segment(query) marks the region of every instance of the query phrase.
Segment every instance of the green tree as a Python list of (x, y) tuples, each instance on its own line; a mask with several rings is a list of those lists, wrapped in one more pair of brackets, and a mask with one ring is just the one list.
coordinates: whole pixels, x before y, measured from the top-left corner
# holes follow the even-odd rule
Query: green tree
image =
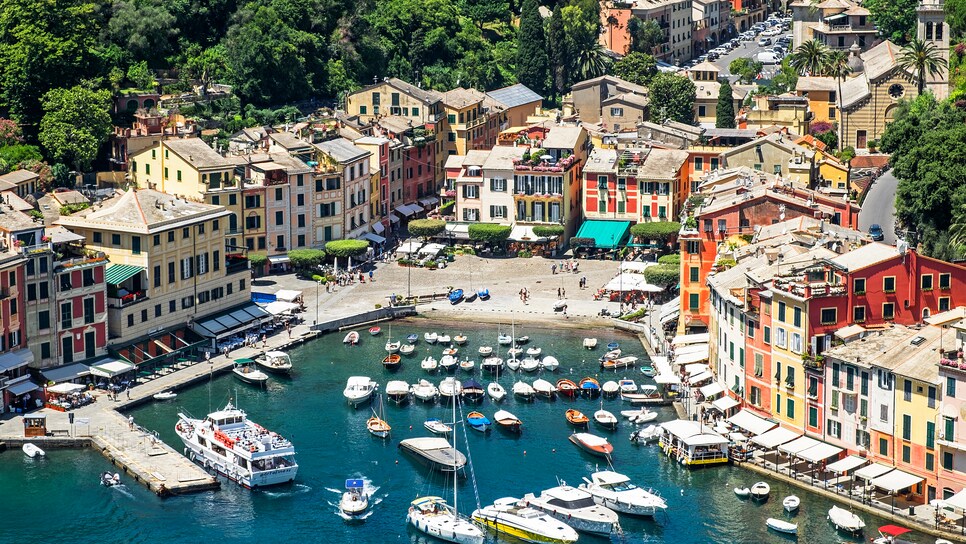
[(537, 225), (532, 228), (534, 234), (538, 237), (543, 237), (550, 238), (560, 236), (566, 231), (562, 225)]
[(288, 256), (293, 266), (298, 270), (304, 272), (310, 271), (324, 262), (326, 255), (324, 251), (317, 249), (297, 249), (288, 251)]
[(655, 48), (663, 44), (667, 41), (664, 30), (660, 26), (657, 21), (653, 19), (643, 20), (637, 17), (631, 17), (627, 24), (628, 32), (631, 38), (631, 50), (653, 55), (655, 52)]
[(648, 222), (635, 224), (631, 228), (631, 235), (642, 240), (656, 240), (662, 244), (667, 244), (681, 231), (681, 223), (672, 221), (666, 221), (662, 222)]
[(205, 48), (197, 44), (191, 44), (186, 48), (181, 68), (184, 76), (200, 81), (202, 95), (207, 97), (208, 90), (212, 84), (220, 80), (227, 80), (230, 76), (225, 47), (220, 45)]
[(546, 49), (543, 21), (538, 11), (539, 5), (537, 0), (523, 0), (519, 31), (517, 35), (517, 48), (516, 73), (518, 81), (540, 94), (545, 94), (547, 89), (548, 71), (549, 62)]
[(335, 240), (326, 243), (325, 250), (327, 254), (336, 257), (356, 257), (365, 253), (369, 247), (367, 241), (359, 240), (347, 239), (349, 240)]
[(649, 94), (652, 120), (659, 123), (669, 119), (680, 122), (690, 124), (694, 123), (694, 104), (696, 88), (693, 82), (686, 77), (674, 74), (662, 72), (652, 78), (649, 88)]
[(944, 5), (944, 10), (946, 15), (945, 19), (950, 28), (950, 38), (961, 38), (966, 32), (966, 0), (945, 0)]
[(587, 0), (571, 0), (569, 4), (564, 6), (561, 10), (561, 15), (570, 63), (569, 69), (576, 81), (580, 81), (604, 75), (611, 61), (598, 41), (601, 29), (599, 4), (595, 1)]
[(45, 113), (41, 121), (39, 139), (51, 158), (70, 164), (77, 170), (87, 169), (96, 156), (101, 145), (107, 141), (112, 129), (112, 123), (110, 115), (111, 96), (108, 90), (95, 90), (82, 86), (54, 89), (44, 95), (42, 102)]
[(248, 257), (249, 262), (253, 270), (258, 270), (265, 266), (266, 263), (268, 262), (267, 255), (263, 253), (249, 252)]
[(555, 7), (549, 20), (547, 28), (547, 43), (549, 50), (549, 63), (551, 79), (551, 89), (555, 97), (560, 97), (566, 92), (570, 83), (569, 72), (570, 61), (568, 44), (559, 2)]
[(508, 22), (511, 13), (509, 9), (509, 3), (504, 0), (462, 0), (462, 13), (473, 21), (482, 32), (485, 23), (503, 23)]
[(865, 0), (861, 5), (869, 10), (872, 19), (881, 36), (898, 44), (903, 45), (916, 35), (917, 13), (918, 0)]
[(179, 32), (176, 17), (168, 9), (169, 3), (162, 0), (116, 0), (111, 7), (112, 14), (107, 26), (108, 33), (112, 41), (118, 45), (133, 58), (149, 60), (154, 65), (158, 65), (177, 43), (176, 39)]
[(748, 84), (752, 84), (758, 77), (763, 67), (762, 63), (746, 57), (740, 57), (733, 60), (729, 65), (728, 69), (730, 73), (738, 76), (741, 83)]
[(627, 81), (641, 85), (647, 85), (651, 78), (657, 73), (656, 62), (653, 56), (636, 51), (632, 51), (624, 57), (613, 64), (612, 69), (613, 74)]
[(680, 266), (659, 264), (658, 265), (650, 266), (644, 269), (644, 278), (650, 284), (667, 288), (680, 282)]
[(715, 126), (718, 128), (736, 128), (736, 123), (734, 105), (734, 99), (731, 85), (729, 84), (727, 80), (723, 80), (720, 86), (718, 100), (716, 110), (716, 121)]
[(151, 90), (155, 83), (153, 75), (149, 69), (146, 61), (141, 61), (131, 65), (128, 69), (126, 76), (129, 81), (134, 84), (137, 89), (144, 90)]
[(56, 163), (51, 168), (52, 181), (55, 187), (74, 187), (74, 179), (71, 174), (68, 166), (62, 163)]
[(794, 91), (797, 85), (797, 80), (799, 75), (795, 68), (790, 65), (790, 56), (786, 56), (782, 61), (777, 71), (768, 84), (761, 88), (761, 92), (776, 95), (783, 94), (790, 91)]
[(43, 157), (40, 150), (37, 146), (22, 144), (17, 144), (0, 147), (0, 160), (7, 164), (7, 167), (12, 170), (18, 168), (24, 163), (34, 161), (41, 161)]
[(505, 225), (493, 223), (471, 223), (468, 228), (468, 233), (471, 240), (489, 243), (501, 243), (506, 241), (510, 235), (513, 228), (509, 225)]
[(828, 48), (823, 44), (813, 39), (803, 43), (796, 48), (789, 57), (790, 65), (797, 70), (800, 75), (807, 76), (814, 76), (821, 75), (828, 55)]
[(900, 68), (910, 71), (916, 79), (919, 95), (924, 92), (928, 76), (934, 76), (942, 74), (947, 67), (947, 62), (933, 43), (913, 38), (902, 50), (896, 62)]
[[(842, 84), (852, 71), (848, 62), (849, 54), (842, 50), (830, 51), (826, 56), (823, 71), (826, 75), (835, 79), (838, 88), (837, 97), (838, 102), (837, 107), (838, 111), (842, 111), (843, 98), (842, 89)], [(841, 140), (841, 136), (836, 139)]]
[(445, 230), (446, 222), (442, 220), (428, 219), (417, 219), (409, 222), (408, 227), (409, 234), (425, 239), (441, 234)]

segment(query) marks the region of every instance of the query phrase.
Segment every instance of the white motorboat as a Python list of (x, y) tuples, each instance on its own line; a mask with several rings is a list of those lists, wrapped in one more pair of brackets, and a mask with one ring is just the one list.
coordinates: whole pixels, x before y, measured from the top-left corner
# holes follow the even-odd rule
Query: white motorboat
[(531, 385), (521, 381), (517, 381), (512, 387), (512, 391), (514, 396), (528, 402), (534, 399), (535, 391)]
[(548, 371), (556, 371), (559, 366), (559, 361), (555, 357), (551, 356), (547, 356), (542, 359), (540, 366), (541, 368)]
[(508, 345), (512, 344), (512, 336), (504, 334), (499, 334), (498, 339), (498, 344), (502, 346)]
[(340, 509), (342, 513), (348, 516), (358, 516), (364, 513), (368, 508), (368, 496), (364, 488), (364, 481), (361, 479), (347, 479), (345, 485), (346, 491), (344, 492), (340, 501)]
[(481, 371), (486, 372), (496, 373), (503, 369), (504, 365), (504, 361), (501, 357), (491, 356), (484, 359), (481, 364)]
[(542, 512), (528, 506), (526, 502), (510, 497), (506, 497), (497, 500), (491, 505), (475, 510), (472, 515), (473, 519), (479, 524), (488, 528), (498, 535), (509, 535), (525, 542), (561, 544), (572, 544), (578, 540), (578, 534), (574, 529)]
[(538, 347), (531, 347), (526, 350), (526, 354), (533, 357), (536, 357), (542, 354), (542, 349)]
[(401, 345), (401, 341), (388, 341), (385, 345), (385, 350), (390, 353), (395, 353), (399, 352)]
[(798, 530), (798, 525), (782, 520), (774, 518), (768, 518), (765, 525), (769, 528), (782, 533), (791, 534), (797, 534)]
[(255, 357), (255, 362), (262, 368), (269, 372), (280, 374), (289, 374), (293, 367), (290, 357), (286, 352), (274, 350), (266, 352), (263, 356)]
[(601, 362), (601, 368), (605, 370), (617, 370), (631, 367), (635, 365), (638, 359), (637, 357), (631, 356), (625, 356), (617, 358), (605, 360)]
[(42, 457), (46, 455), (44, 450), (32, 443), (23, 443), (22, 450), (24, 454), (31, 458)]
[(658, 390), (657, 386), (648, 384), (648, 385), (639, 386), (639, 393), (631, 393), (621, 394), (621, 399), (626, 402), (629, 402), (633, 404), (657, 403), (662, 401), (662, 395)]
[(425, 371), (432, 373), (437, 372), (439, 364), (435, 358), (431, 356), (427, 356), (427, 357), (423, 359), (420, 366)]
[(789, 496), (784, 498), (782, 502), (783, 507), (787, 512), (791, 513), (797, 510), (800, 506), (800, 498), (794, 495)]
[(646, 490), (633, 484), (628, 476), (612, 471), (600, 471), (592, 474), (590, 479), (584, 478), (584, 483), (579, 486), (593, 496), (596, 503), (620, 513), (642, 516), (653, 516), (659, 511), (664, 511), (667, 507), (666, 501), (652, 490)]
[(735, 487), (733, 490), (736, 496), (743, 499), (750, 497), (751, 492), (748, 487)]
[(576, 530), (592, 534), (607, 536), (619, 530), (619, 522), (617, 513), (610, 509), (596, 504), (593, 496), (588, 492), (562, 483), (560, 486), (544, 490), (539, 496), (531, 493), (524, 496), (523, 500), (531, 507), (540, 510), (565, 523)]
[(349, 345), (355, 345), (359, 343), (360, 334), (356, 331), (351, 331), (347, 333), (343, 340), (343, 343)]
[(467, 359), (459, 362), (460, 369), (466, 372), (472, 372), (475, 367), (475, 361)]
[(295, 458), (296, 453), (291, 441), (249, 420), (245, 412), (235, 407), (229, 402), (223, 409), (209, 414), (203, 419), (195, 419), (181, 413), (174, 430), (186, 447), (186, 454), (190, 459), (247, 488), (254, 488), (290, 482), (295, 479), (298, 468)]
[(393, 380), (386, 383), (385, 392), (390, 401), (394, 402), (397, 404), (402, 404), (409, 400), (410, 391), (410, 387), (407, 382), (400, 380)]
[(113, 473), (106, 471), (100, 475), (100, 482), (102, 486), (109, 487), (113, 487), (117, 486), (121, 484), (121, 478), (118, 472)]
[(171, 400), (177, 397), (177, 393), (169, 390), (157, 393), (152, 396), (155, 400)]
[(376, 382), (365, 376), (353, 376), (347, 379), (347, 384), (344, 390), (344, 396), (352, 407), (356, 407), (367, 402), (371, 399), (373, 392), (377, 390), (378, 386)]
[(615, 349), (607, 351), (599, 360), (602, 362), (609, 360), (614, 360), (620, 358), (623, 350), (619, 349)]
[(410, 455), (418, 462), (433, 470), (445, 473), (463, 473), (468, 458), (454, 447), (444, 438), (436, 436), (430, 437), (420, 437), (402, 440), (399, 444), (399, 448)]
[(612, 380), (608, 380), (601, 386), (601, 390), (604, 396), (611, 398), (616, 397), (620, 392), (620, 386), (617, 382)]
[(250, 359), (244, 358), (235, 360), (232, 370), (233, 374), (241, 380), (247, 383), (261, 387), (265, 385), (269, 378), (267, 374), (259, 370), (254, 366), (255, 362)]
[(503, 400), (506, 396), (506, 391), (504, 387), (498, 383), (494, 382), (490, 382), (487, 387), (487, 393), (490, 398), (495, 402), (499, 402)]
[(440, 334), (438, 337), (437, 342), (441, 344), (450, 344), (451, 340), (451, 339), (450, 335), (446, 334)]
[(583, 347), (587, 349), (591, 350), (595, 349), (598, 343), (598, 338), (592, 338), (588, 337), (583, 339)]
[(641, 424), (648, 423), (657, 419), (658, 413), (650, 410), (645, 407), (643, 407), (637, 410), (626, 410), (620, 412), (622, 416), (627, 418), (632, 424)]
[(478, 354), (481, 356), (486, 357), (492, 354), (493, 350), (494, 349), (490, 346), (480, 346), (478, 349)]
[(438, 418), (427, 419), (424, 423), (424, 428), (435, 434), (444, 435), (452, 431), (452, 427), (444, 423)]
[(865, 527), (865, 523), (855, 514), (850, 511), (834, 505), (828, 512), (828, 519), (836, 529), (845, 532), (854, 534), (862, 531)]
[(661, 434), (661, 427), (657, 425), (652, 424), (631, 433), (629, 439), (632, 443), (645, 444), (658, 440)]
[(611, 430), (616, 429), (619, 420), (610, 412), (606, 410), (601, 409), (594, 412), (593, 418), (598, 425)]
[(416, 351), (416, 346), (412, 344), (407, 343), (400, 346), (399, 353), (403, 355), (411, 355)]
[(523, 354), (523, 349), (518, 347), (514, 347), (509, 349), (507, 353), (508, 357), (515, 358), (520, 355)]
[(435, 344), (438, 340), (438, 333), (434, 332), (428, 332), (424, 333), (424, 340), (429, 344)]
[(548, 399), (554, 399), (556, 392), (556, 388), (553, 384), (546, 380), (538, 379), (533, 382), (532, 386), (536, 396)]
[(442, 370), (447, 371), (453, 370), (458, 366), (458, 361), (456, 357), (452, 355), (443, 355), (439, 362), (439, 366)]
[(638, 387), (634, 380), (625, 378), (618, 382), (619, 388), (621, 394), (630, 394), (638, 392)]
[(758, 500), (764, 500), (768, 498), (770, 491), (770, 486), (765, 482), (758, 482), (751, 486), (750, 491), (752, 498)]
[(432, 402), (438, 397), (439, 393), (437, 386), (427, 380), (423, 379), (418, 382), (418, 383), (411, 386), (411, 391), (414, 397), (423, 402)]
[(440, 382), (439, 389), (440, 396), (445, 400), (449, 401), (458, 396), (462, 393), (462, 384), (453, 377), (447, 377)]
[(533, 372), (539, 369), (540, 365), (540, 361), (533, 357), (529, 356), (520, 361), (520, 368), (525, 372)]
[(453, 342), (457, 345), (461, 345), (459, 346), (465, 345), (467, 341), (467, 337), (464, 335), (460, 334), (453, 337)]
[(520, 360), (512, 357), (507, 359), (506, 359), (505, 363), (507, 368), (512, 371), (516, 371), (520, 368), (521, 362)]

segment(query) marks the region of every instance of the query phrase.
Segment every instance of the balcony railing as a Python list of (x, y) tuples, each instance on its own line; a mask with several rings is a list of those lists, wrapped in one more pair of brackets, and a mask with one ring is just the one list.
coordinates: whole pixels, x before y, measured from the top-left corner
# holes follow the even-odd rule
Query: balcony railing
[(21, 245), (19, 248), (21, 254), (28, 255), (51, 252), (52, 250), (52, 244), (49, 242), (44, 242), (44, 243), (33, 245)]
[(830, 284), (826, 282), (808, 282), (796, 279), (789, 279), (775, 278), (773, 286), (779, 290), (790, 293), (803, 298), (815, 298), (822, 297), (843, 296), (847, 294), (847, 286), (842, 284)]
[(148, 299), (146, 292), (140, 291), (117, 297), (108, 297), (108, 307), (113, 308), (123, 308), (137, 304)]

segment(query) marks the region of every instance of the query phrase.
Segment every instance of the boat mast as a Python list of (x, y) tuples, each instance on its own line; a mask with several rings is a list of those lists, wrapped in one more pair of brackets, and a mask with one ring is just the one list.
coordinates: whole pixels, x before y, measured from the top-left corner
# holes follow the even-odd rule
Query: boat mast
[[(454, 531), (456, 521), (458, 521), (458, 505), (457, 482), (458, 477), (455, 459), (454, 461), (453, 470), (453, 484), (454, 492), (453, 499)], [(456, 405), (458, 401), (458, 398), (455, 394), (455, 382), (453, 386), (454, 395), (452, 401), (452, 414), (454, 425), (454, 428), (457, 423), (456, 416)], [(452, 439), (452, 445), (454, 452), (454, 458), (457, 459), (456, 438), (457, 433), (455, 427), (454, 429)]]

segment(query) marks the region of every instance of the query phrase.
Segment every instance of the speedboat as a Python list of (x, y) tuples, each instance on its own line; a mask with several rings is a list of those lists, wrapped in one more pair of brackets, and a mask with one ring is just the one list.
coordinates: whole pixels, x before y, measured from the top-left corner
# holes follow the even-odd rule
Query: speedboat
[(512, 344), (512, 336), (504, 334), (499, 334), (498, 337), (498, 344), (502, 346), (504, 345), (508, 345)]
[(450, 444), (445, 438), (434, 436), (432, 437), (420, 437), (402, 440), (399, 444), (399, 448), (413, 456), (415, 460), (433, 470), (445, 473), (462, 472), (468, 460), (465, 455)]
[(465, 345), (467, 341), (467, 337), (464, 335), (460, 334), (453, 337), (453, 340), (456, 345)]
[(509, 349), (507, 353), (508, 357), (512, 357), (515, 358), (522, 354), (523, 353), (523, 349), (518, 347), (514, 347)]
[(443, 423), (440, 419), (436, 418), (427, 419), (424, 423), (424, 428), (435, 434), (442, 435), (452, 432), (452, 427)]
[(385, 369), (392, 371), (398, 370), (401, 366), (401, 356), (396, 353), (391, 353), (384, 358), (382, 362)]
[(631, 393), (635, 393), (638, 391), (638, 387), (634, 380), (625, 378), (619, 381), (619, 385), (620, 393), (624, 394)]
[(543, 370), (554, 371), (559, 367), (559, 361), (555, 357), (551, 356), (547, 356), (542, 359), (540, 366)]
[(438, 343), (443, 344), (450, 344), (451, 340), (451, 337), (447, 334), (439, 334), (437, 338), (438, 338)]
[(455, 305), (462, 301), (464, 297), (464, 293), (462, 289), (455, 289), (449, 293), (448, 298), (451, 304)]
[(485, 415), (480, 412), (474, 411), (467, 414), (467, 424), (473, 429), (480, 432), (486, 432), (490, 429), (491, 422)]
[(241, 380), (247, 383), (259, 386), (264, 386), (268, 380), (268, 375), (254, 367), (254, 360), (245, 358), (234, 360), (234, 365), (232, 370), (233, 374)]
[(482, 401), (485, 395), (484, 386), (472, 378), (464, 381), (462, 384), (462, 396), (465, 401), (473, 403), (477, 403)]
[(475, 361), (469, 359), (465, 359), (459, 362), (460, 369), (466, 372), (472, 372), (475, 366)]
[(347, 333), (343, 340), (343, 344), (354, 345), (358, 344), (360, 336), (357, 331), (351, 331)]
[(601, 388), (603, 395), (607, 398), (613, 398), (617, 396), (620, 392), (620, 387), (617, 382), (612, 380), (608, 380), (603, 384)]
[(528, 343), (530, 341), (530, 337), (525, 335), (516, 338), (516, 344), (521, 345)]
[(512, 387), (512, 391), (515, 397), (525, 401), (532, 401), (535, 394), (535, 390), (531, 385), (521, 381), (517, 381)]
[(447, 402), (452, 400), (462, 393), (462, 386), (459, 381), (452, 377), (447, 377), (440, 382), (439, 389), (440, 396)]
[(112, 487), (120, 485), (121, 481), (119, 473), (111, 473), (105, 470), (100, 476), (100, 482), (102, 486), (108, 487)]
[(501, 402), (505, 398), (507, 394), (505, 389), (501, 384), (494, 382), (490, 382), (487, 387), (487, 393), (490, 398), (495, 402)]
[(560, 395), (565, 396), (572, 399), (575, 398), (578, 389), (576, 384), (572, 380), (566, 379), (559, 379), (556, 384), (557, 390)]
[(344, 390), (344, 396), (352, 407), (356, 407), (370, 400), (374, 392), (378, 388), (378, 384), (368, 377), (362, 376), (353, 376), (348, 378), (346, 386)]
[(627, 418), (632, 424), (641, 424), (648, 423), (655, 420), (658, 416), (658, 413), (650, 410), (645, 407), (643, 407), (637, 410), (626, 410), (620, 412), (622, 416)]
[(782, 520), (774, 518), (768, 518), (766, 521), (766, 526), (771, 529), (782, 533), (791, 534), (797, 534), (798, 530), (798, 525)]
[(177, 393), (169, 390), (154, 394), (153, 397), (156, 400), (171, 400), (177, 397)]
[(456, 510), (443, 499), (435, 496), (419, 497), (412, 502), (407, 515), (407, 521), (421, 532), (444, 541), (460, 544), (484, 544), (484, 535), (481, 529), (471, 521), (459, 515)]
[(529, 356), (520, 361), (520, 369), (526, 372), (533, 372), (539, 369), (540, 365), (540, 361), (532, 356)]
[(765, 482), (758, 482), (751, 486), (750, 491), (752, 498), (758, 500), (763, 500), (767, 499), (770, 492), (770, 486)]
[(583, 339), (583, 347), (587, 349), (591, 350), (595, 349), (598, 343), (597, 338), (592, 338), (588, 337)]
[(505, 410), (499, 410), (494, 414), (494, 418), (498, 425), (507, 430), (518, 433), (522, 431), (522, 421), (511, 413)]
[(381, 328), (377, 326), (372, 326), (374, 327), (369, 328), (368, 332), (369, 332), (371, 336), (376, 336), (380, 334), (381, 332)]
[(621, 357), (622, 352), (620, 349), (608, 350), (604, 355), (600, 357), (599, 361), (603, 363), (604, 361), (616, 359)]
[(443, 349), (442, 353), (444, 356), (448, 355), (452, 356), (456, 356), (459, 350), (459, 348), (454, 347), (451, 347)]
[(619, 530), (619, 523), (618, 516), (613, 510), (596, 504), (592, 495), (586, 491), (562, 483), (562, 485), (545, 490), (539, 495), (530, 493), (522, 497), (530, 507), (540, 510), (565, 523), (578, 531), (599, 535), (607, 536)]
[[(878, 527), (879, 537), (872, 540), (872, 544), (913, 544), (909, 541), (905, 540), (901, 540), (897, 537), (910, 532), (912, 530), (895, 525), (887, 525)], [(936, 544), (941, 544), (941, 539), (936, 540)]]
[(435, 332), (428, 332), (424, 333), (424, 339), (427, 343), (431, 344), (435, 344), (437, 342), (438, 338), (438, 334)]
[(738, 498), (745, 499), (750, 497), (751, 492), (748, 487), (735, 487), (733, 490), (735, 494)]
[(630, 367), (635, 365), (638, 359), (637, 357), (631, 356), (625, 356), (612, 359), (607, 359), (601, 362), (601, 368), (607, 370), (616, 370)]
[(619, 420), (610, 412), (606, 410), (601, 409), (594, 412), (594, 419), (597, 424), (607, 429), (612, 430), (616, 429)]
[(541, 379), (536, 379), (532, 385), (536, 396), (548, 399), (553, 399), (557, 389), (548, 381)]
[(494, 349), (490, 346), (480, 346), (478, 349), (478, 354), (481, 356), (486, 357), (492, 354), (493, 350)]
[(438, 388), (432, 383), (427, 380), (423, 379), (418, 382), (419, 383), (412, 385), (411, 389), (413, 396), (419, 400), (425, 402), (430, 402), (435, 400), (439, 394)]
[(789, 496), (784, 498), (782, 502), (783, 507), (787, 512), (791, 513), (797, 510), (800, 506), (800, 498), (794, 495)]
[(345, 490), (340, 501), (340, 511), (347, 516), (357, 516), (363, 514), (368, 508), (368, 496), (365, 492), (364, 487), (364, 481), (361, 479), (347, 479), (345, 483), (346, 492)]
[(410, 387), (407, 382), (400, 380), (394, 380), (389, 382), (386, 384), (385, 393), (389, 399), (397, 404), (402, 404), (409, 400), (410, 391)]
[(415, 352), (416, 346), (412, 344), (404, 344), (400, 346), (399, 353), (403, 355), (411, 355)]
[(646, 490), (633, 484), (628, 476), (612, 471), (601, 471), (591, 474), (591, 479), (583, 478), (584, 482), (578, 487), (592, 494), (596, 503), (621, 513), (642, 516), (653, 516), (659, 511), (664, 511), (667, 507), (666, 502), (652, 490)]
[(385, 350), (391, 354), (396, 353), (400, 350), (401, 345), (401, 341), (388, 341), (385, 345)]
[(584, 427), (588, 424), (589, 420), (583, 413), (578, 410), (574, 409), (568, 409), (565, 414), (566, 416), (567, 422), (576, 427)]
[(266, 352), (263, 356), (255, 357), (255, 362), (266, 371), (279, 374), (289, 374), (293, 367), (291, 359), (287, 353), (280, 351), (274, 350)]
[(24, 454), (31, 458), (39, 457), (43, 457), (46, 455), (44, 450), (32, 443), (27, 443), (23, 444), (22, 449)]
[(828, 519), (837, 530), (853, 534), (860, 532), (865, 528), (865, 523), (855, 514), (850, 511), (834, 505), (828, 512)]
[(438, 371), (438, 362), (433, 356), (428, 356), (423, 359), (420, 366), (424, 370), (432, 373)]
[(494, 373), (499, 372), (504, 366), (504, 361), (501, 357), (490, 356), (482, 360), (481, 366), (481, 371), (487, 372), (486, 371)]
[(538, 347), (532, 347), (526, 349), (526, 354), (530, 356), (535, 357), (539, 356), (542, 352), (542, 348)]
[(455, 356), (451, 355), (445, 355), (439, 360), (439, 365), (444, 371), (448, 371), (453, 370), (457, 367), (458, 361)]
[(481, 288), (477, 289), (477, 294), (480, 300), (483, 301), (489, 300), (490, 296), (490, 293), (488, 289), (484, 288)]
[(657, 386), (648, 384), (639, 387), (639, 393), (633, 393), (621, 394), (621, 400), (632, 403), (632, 404), (651, 403), (660, 401), (662, 398)]
[(516, 371), (520, 368), (521, 362), (520, 360), (513, 357), (509, 357), (511, 358), (506, 359), (505, 363), (507, 368), (512, 371)]
[(652, 364), (648, 363), (641, 367), (640, 371), (644, 376), (654, 378), (657, 374), (657, 370)]
[(410, 344), (416, 344), (419, 338), (418, 334), (413, 333), (408, 335), (407, 334), (406, 341)]
[(525, 542), (545, 544), (572, 544), (578, 540), (578, 533), (572, 528), (561, 521), (557, 520), (542, 512), (531, 507), (524, 501), (511, 497), (505, 497), (495, 501), (493, 505), (483, 507), (474, 511), (472, 517), (477, 523), (490, 529), (498, 535), (509, 535)]
[(379, 438), (388, 438), (391, 431), (391, 427), (386, 421), (375, 415), (374, 415), (368, 419), (366, 425), (369, 432), (373, 435)]
[(655, 441), (660, 438), (661, 432), (661, 427), (652, 424), (640, 429), (633, 431), (628, 439), (633, 443), (640, 444), (646, 444), (650, 442)]

